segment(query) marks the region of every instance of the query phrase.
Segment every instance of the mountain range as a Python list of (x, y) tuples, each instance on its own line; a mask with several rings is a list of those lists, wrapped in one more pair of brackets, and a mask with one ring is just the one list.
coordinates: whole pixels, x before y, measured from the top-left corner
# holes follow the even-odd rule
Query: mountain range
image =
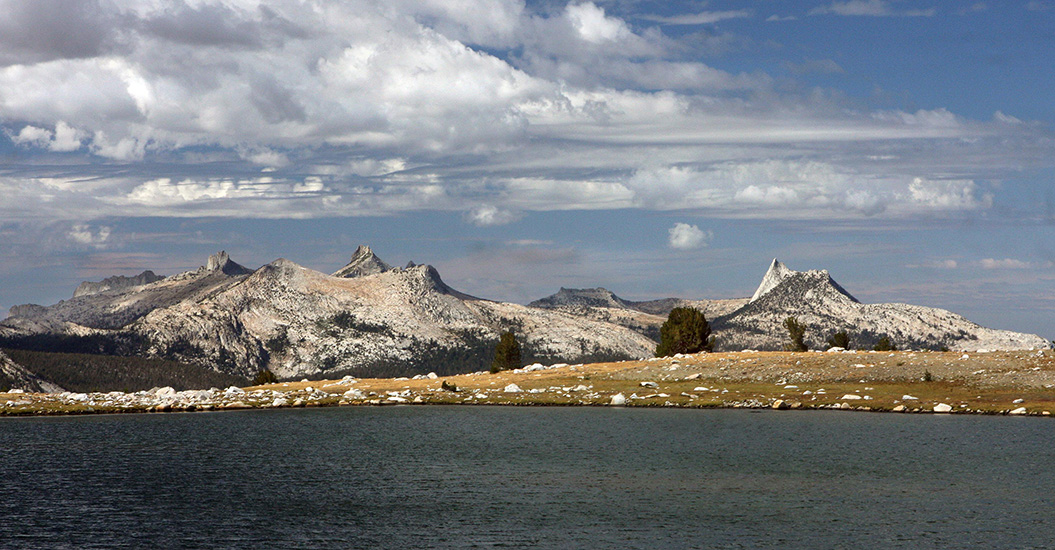
[(13, 307), (9, 317), (0, 324), (0, 346), (165, 358), (200, 365), (228, 374), (248, 377), (267, 369), (281, 378), (329, 378), (344, 375), (408, 375), (432, 371), (442, 374), (485, 369), (501, 332), (512, 330), (520, 340), (526, 361), (575, 362), (641, 358), (653, 355), (660, 327), (673, 307), (697, 307), (710, 321), (718, 350), (781, 349), (787, 338), (781, 321), (792, 315), (807, 326), (806, 343), (819, 350), (834, 331), (847, 330), (855, 347), (869, 348), (884, 335), (903, 348), (974, 350), (1047, 348), (1052, 344), (1039, 336), (985, 328), (946, 310), (901, 304), (861, 304), (824, 271), (793, 271), (774, 259), (752, 298), (712, 300), (663, 299), (650, 301), (628, 301), (603, 288), (565, 289), (525, 306), (475, 297), (448, 287), (434, 266), (409, 264), (397, 269), (379, 259), (369, 247), (360, 246), (346, 265), (329, 275), (281, 258), (254, 270), (235, 263), (225, 251), (215, 254), (199, 269), (162, 278), (148, 271), (134, 277), (112, 277), (97, 283), (82, 283), (72, 298), (47, 307), (31, 304)]

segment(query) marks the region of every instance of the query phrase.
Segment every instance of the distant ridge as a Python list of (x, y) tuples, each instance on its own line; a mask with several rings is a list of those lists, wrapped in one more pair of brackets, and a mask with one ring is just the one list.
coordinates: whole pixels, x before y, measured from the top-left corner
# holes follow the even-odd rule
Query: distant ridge
[(106, 278), (99, 282), (92, 282), (86, 281), (81, 283), (75, 291), (73, 297), (77, 297), (115, 290), (121, 290), (136, 286), (140, 286), (158, 281), (165, 277), (157, 275), (152, 271), (146, 270), (138, 275), (132, 277), (122, 276), (114, 276)]

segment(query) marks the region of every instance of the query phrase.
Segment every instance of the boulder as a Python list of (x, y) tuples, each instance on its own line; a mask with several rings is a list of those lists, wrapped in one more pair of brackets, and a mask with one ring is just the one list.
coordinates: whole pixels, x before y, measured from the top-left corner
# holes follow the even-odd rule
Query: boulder
[(1013, 415), (1026, 415), (1028, 410), (1024, 407), (1020, 407), (1010, 411), (1008, 414)]
[(506, 393), (519, 393), (523, 391), (517, 384), (513, 383), (508, 385), (502, 390)]
[(937, 404), (933, 408), (933, 412), (940, 413), (948, 413), (952, 411), (952, 406), (944, 403)]
[(845, 394), (839, 399), (844, 400), (859, 400), (863, 398), (859, 395), (855, 394)]
[(622, 406), (626, 404), (626, 399), (625, 394), (619, 393), (614, 395), (613, 395), (610, 401), (610, 405), (615, 406)]
[(772, 403), (771, 408), (778, 410), (785, 410), (789, 408), (788, 404), (783, 400), (778, 399)]

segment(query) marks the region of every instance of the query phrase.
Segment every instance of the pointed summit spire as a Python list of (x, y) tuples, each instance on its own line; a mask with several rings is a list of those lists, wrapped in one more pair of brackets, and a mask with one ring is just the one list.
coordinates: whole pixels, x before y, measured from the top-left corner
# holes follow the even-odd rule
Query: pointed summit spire
[(375, 255), (369, 246), (363, 245), (359, 245), (346, 266), (332, 274), (336, 277), (351, 278), (377, 274), (389, 271), (393, 268)]
[(786, 279), (796, 273), (788, 268), (782, 263), (778, 259), (774, 258), (761, 283), (750, 300), (752, 302), (756, 300), (777, 286)]
[(207, 271), (221, 271), (225, 274), (230, 276), (250, 274), (254, 271), (247, 268), (233, 261), (225, 251), (221, 251), (210, 256), (205, 267)]

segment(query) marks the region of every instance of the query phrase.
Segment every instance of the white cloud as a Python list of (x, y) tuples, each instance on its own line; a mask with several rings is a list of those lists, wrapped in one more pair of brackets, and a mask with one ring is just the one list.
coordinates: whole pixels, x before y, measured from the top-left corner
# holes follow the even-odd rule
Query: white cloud
[(699, 248), (708, 244), (713, 238), (713, 233), (709, 231), (704, 232), (694, 225), (678, 222), (668, 231), (668, 244), (670, 248), (681, 250), (687, 250)]
[(36, 127), (31, 125), (27, 125), (16, 135), (12, 136), (12, 140), (17, 144), (25, 146), (46, 147), (53, 137), (53, 133), (47, 129)]
[(972, 210), (992, 207), (992, 194), (986, 194), (978, 195), (978, 186), (973, 180), (930, 180), (918, 177), (913, 179), (908, 189), (911, 202), (938, 210)]
[(54, 131), (30, 125), (23, 127), (18, 134), (12, 136), (12, 140), (19, 145), (42, 148), (57, 152), (69, 152), (81, 149), (83, 133), (70, 126), (63, 121), (58, 121)]
[(1008, 270), (1027, 269), (1034, 267), (1032, 263), (1014, 259), (996, 259), (988, 258), (980, 261), (980, 265), (985, 269), (1001, 269)]
[(470, 223), (482, 227), (498, 226), (507, 224), (517, 220), (520, 216), (516, 213), (489, 205), (484, 205), (473, 209), (465, 214), (465, 219)]
[(609, 42), (615, 42), (629, 37), (632, 33), (626, 23), (620, 19), (607, 16), (603, 8), (597, 6), (591, 2), (587, 2), (579, 4), (568, 4), (566, 8), (567, 16), (573, 27), (582, 39), (589, 43), (598, 44)]
[[(641, 30), (593, 2), (574, 2), (544, 11), (515, 0), (366, 0), (338, 3), (173, 0), (164, 2), (112, 2), (96, 4), (78, 48), (4, 35), (0, 26), (0, 79), (0, 127), (12, 140), (35, 155), (64, 151), (62, 161), (8, 170), (0, 184), (0, 207), (7, 216), (60, 215), (81, 211), (96, 215), (217, 215), (301, 217), (436, 210), (463, 212), (468, 223), (492, 225), (517, 219), (519, 211), (620, 208), (705, 210), (716, 216), (839, 219), (985, 209), (993, 201), (979, 183), (1031, 164), (1045, 153), (1040, 126), (998, 113), (986, 121), (972, 121), (941, 108), (910, 112), (853, 110), (827, 92), (786, 93), (769, 74), (726, 72), (685, 56), (684, 45), (655, 26)], [(0, 1), (20, 24), (31, 24), (42, 36), (58, 27), (44, 4)], [(670, 22), (697, 23), (751, 15), (739, 10), (672, 15)], [(835, 61), (819, 59), (788, 67), (793, 71), (838, 71)], [(320, 182), (316, 192), (296, 191), (308, 181)], [(274, 180), (257, 181), (263, 167)]]
[(921, 16), (930, 17), (936, 15), (936, 10), (932, 8), (921, 10), (895, 10), (887, 0), (849, 0), (842, 2), (836, 1), (829, 5), (811, 10), (810, 14), (831, 14), (845, 16)]
[(749, 10), (728, 10), (726, 11), (708, 11), (691, 14), (672, 16), (645, 15), (639, 17), (642, 19), (672, 25), (704, 25), (711, 24), (730, 19), (749, 18), (754, 14)]
[(107, 226), (101, 226), (93, 229), (91, 226), (84, 224), (78, 224), (72, 226), (66, 235), (69, 240), (77, 244), (91, 246), (97, 248), (104, 248), (112, 233), (112, 228)]
[(943, 269), (948, 270), (957, 269), (959, 265), (957, 261), (950, 259), (943, 260), (931, 260), (924, 262), (921, 264), (911, 264), (905, 266), (911, 268)]

